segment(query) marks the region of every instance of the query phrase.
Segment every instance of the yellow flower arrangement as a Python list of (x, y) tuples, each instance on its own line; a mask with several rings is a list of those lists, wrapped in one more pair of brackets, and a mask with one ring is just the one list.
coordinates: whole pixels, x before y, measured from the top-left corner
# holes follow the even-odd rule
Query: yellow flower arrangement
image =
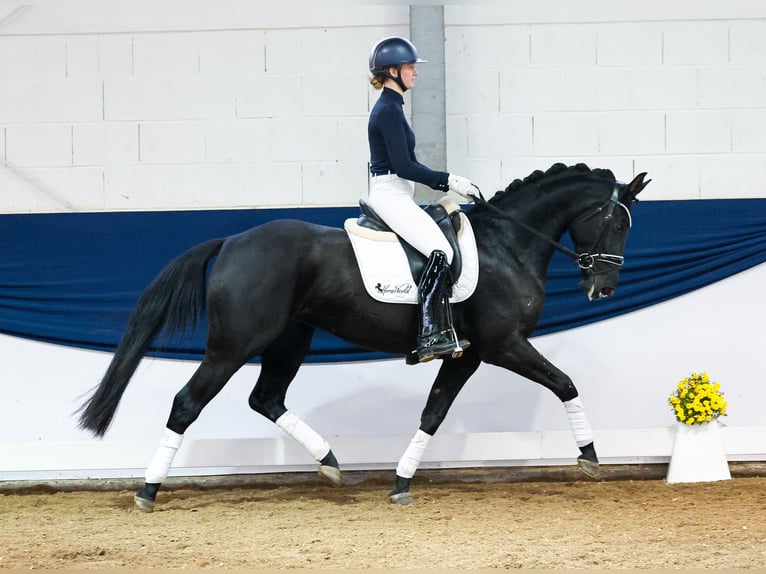
[(689, 425), (705, 423), (726, 415), (727, 404), (720, 389), (720, 384), (716, 382), (711, 382), (707, 372), (695, 373), (679, 382), (676, 391), (670, 395), (668, 402), (679, 422)]

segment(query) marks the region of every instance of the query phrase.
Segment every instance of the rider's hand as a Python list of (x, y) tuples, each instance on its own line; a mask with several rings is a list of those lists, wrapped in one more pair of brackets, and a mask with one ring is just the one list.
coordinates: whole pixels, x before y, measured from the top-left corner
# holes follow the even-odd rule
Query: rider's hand
[(457, 175), (449, 174), (448, 180), (449, 190), (452, 191), (465, 198), (473, 201), (478, 196), (477, 189), (467, 178)]

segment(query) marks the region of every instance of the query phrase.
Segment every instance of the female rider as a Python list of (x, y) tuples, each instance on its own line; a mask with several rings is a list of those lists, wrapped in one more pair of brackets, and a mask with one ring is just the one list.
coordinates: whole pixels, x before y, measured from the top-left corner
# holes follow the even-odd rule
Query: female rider
[(445, 172), (433, 170), (418, 162), (414, 153), (415, 135), (403, 113), (404, 93), (413, 87), (417, 72), (414, 64), (427, 61), (418, 58), (416, 48), (409, 40), (399, 37), (387, 37), (375, 44), (369, 57), (370, 84), (382, 92), (369, 116), (368, 133), (371, 178), (368, 204), (393, 231), (428, 258), (418, 289), (420, 325), (417, 346), (418, 361), (423, 362), (442, 356), (459, 357), (470, 342), (459, 340), (453, 327), (449, 300), (451, 289), (449, 269), (453, 256), (452, 248), (436, 224), (414, 200), (414, 182), (420, 183), (441, 191), (453, 191), (465, 197), (473, 196), (471, 182), (466, 178)]

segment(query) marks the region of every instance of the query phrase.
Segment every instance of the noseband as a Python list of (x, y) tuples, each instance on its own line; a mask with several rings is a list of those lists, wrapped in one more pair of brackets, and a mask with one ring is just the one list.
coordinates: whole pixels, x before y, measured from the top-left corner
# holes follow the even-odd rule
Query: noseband
[[(624, 209), (627, 215), (629, 228), (632, 227), (632, 218), (629, 209), (623, 203), (619, 201), (619, 189), (617, 183), (615, 183), (610, 198), (606, 204), (597, 208), (594, 212), (582, 218), (575, 223), (583, 222), (599, 214), (605, 209), (607, 210), (598, 236), (594, 242), (591, 251), (594, 250), (600, 241), (609, 223), (613, 217), (615, 206), (619, 206)], [(591, 270), (594, 266), (595, 262), (600, 262), (619, 267), (622, 267), (624, 263), (624, 256), (605, 253), (594, 253), (586, 252), (575, 256), (575, 260), (580, 269), (585, 270)]]
[(575, 223), (583, 222), (597, 215), (606, 209), (606, 214), (602, 222), (601, 229), (592, 247), (589, 251), (579, 254), (544, 235), (524, 222), (511, 215), (506, 213), (485, 200), (478, 187), (474, 185), (479, 192), (479, 196), (474, 198), (476, 202), (488, 208), (495, 217), (511, 220), (569, 257), (576, 263), (581, 270), (591, 270), (595, 275), (600, 273), (592, 269), (597, 261), (620, 268), (624, 263), (624, 256), (605, 253), (592, 253), (596, 248), (613, 216), (615, 207), (620, 206), (627, 214), (629, 227), (632, 227), (632, 220), (630, 212), (627, 206), (619, 201), (619, 187), (616, 181), (610, 197), (604, 205), (600, 206), (590, 213), (577, 220)]

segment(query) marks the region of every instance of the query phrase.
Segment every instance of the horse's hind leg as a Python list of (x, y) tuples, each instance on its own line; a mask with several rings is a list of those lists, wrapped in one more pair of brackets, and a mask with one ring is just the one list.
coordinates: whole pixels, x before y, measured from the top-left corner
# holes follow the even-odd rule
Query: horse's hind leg
[(249, 398), (250, 407), (276, 424), (308, 450), (320, 464), (319, 473), (321, 477), (335, 486), (341, 486), (341, 476), (338, 463), (327, 441), (285, 406), (285, 399), (288, 388), (295, 376), (309, 350), (314, 332), (313, 328), (301, 323), (290, 323), (280, 336), (267, 347), (261, 355), (261, 371), (257, 382)]
[(174, 457), (182, 442), (184, 432), (197, 418), (205, 406), (212, 400), (244, 362), (213, 363), (206, 357), (185, 386), (176, 394), (163, 437), (145, 473), (145, 486), (133, 497), (137, 507), (146, 512), (153, 511), (157, 493), (162, 482), (166, 479)]

